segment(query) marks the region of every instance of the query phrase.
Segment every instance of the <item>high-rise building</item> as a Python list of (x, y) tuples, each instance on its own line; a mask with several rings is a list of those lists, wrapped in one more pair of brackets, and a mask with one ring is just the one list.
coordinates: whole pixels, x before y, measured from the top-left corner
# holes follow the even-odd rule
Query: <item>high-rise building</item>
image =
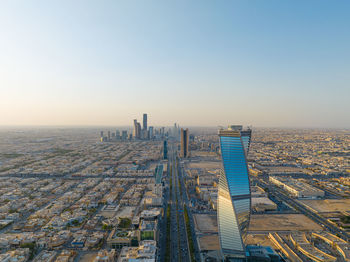
[(141, 132), (142, 136), (141, 137), (142, 139), (147, 140), (149, 139), (149, 133), (147, 129), (142, 129)]
[(128, 131), (124, 130), (122, 132), (122, 140), (127, 140), (128, 137), (127, 132)]
[(220, 174), (218, 190), (218, 202), (217, 213), (221, 253), (225, 261), (246, 261), (246, 252), (243, 240), (246, 234), (247, 228), (249, 223), (250, 213), (251, 198), (249, 176), (246, 156), (248, 152), (250, 143), (251, 133), (250, 129), (243, 131), (241, 126), (231, 126), (226, 130), (218, 130), (222, 161), (222, 168)]
[(149, 129), (149, 139), (153, 139), (154, 135), (154, 130), (153, 126), (150, 126)]
[(189, 133), (188, 129), (185, 129), (181, 128), (181, 138), (180, 156), (184, 158), (188, 157), (189, 155)]
[(117, 140), (121, 139), (120, 138), (120, 131), (118, 130), (117, 129), (115, 135)]
[(163, 147), (163, 159), (168, 159), (167, 154), (168, 150), (167, 149), (167, 140), (164, 140)]
[(111, 133), (112, 132), (108, 131), (108, 141), (112, 140), (111, 139)]
[(134, 119), (133, 133), (133, 137), (135, 138), (139, 138), (138, 128), (138, 124), (137, 119)]
[(141, 125), (138, 121), (137, 124), (137, 138), (140, 139), (141, 139), (142, 132), (141, 134), (142, 131), (141, 130)]
[(103, 138), (104, 134), (104, 132), (102, 130), (100, 133), (100, 137)]
[(147, 130), (147, 114), (143, 114), (143, 130)]

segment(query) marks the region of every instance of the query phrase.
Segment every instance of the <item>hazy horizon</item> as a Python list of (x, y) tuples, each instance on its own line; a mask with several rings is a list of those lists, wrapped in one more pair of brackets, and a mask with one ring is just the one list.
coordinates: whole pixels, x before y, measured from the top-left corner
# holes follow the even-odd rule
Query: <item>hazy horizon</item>
[[(104, 131), (115, 129), (123, 129), (121, 128), (132, 130), (134, 126), (130, 125), (72, 125), (0, 125), (0, 129), (11, 129), (20, 130), (21, 128), (26, 129), (94, 129)], [(282, 129), (289, 130), (350, 130), (350, 128), (342, 127), (297, 127), (289, 126), (291, 127), (285, 126), (261, 126), (243, 125), (244, 128), (249, 127), (253, 129), (279, 129), (284, 130)], [(180, 125), (180, 128), (197, 129), (209, 129), (218, 130), (221, 128), (227, 128), (230, 124), (226, 125), (210, 126), (204, 126), (196, 125), (198, 126), (190, 125)], [(157, 128), (173, 128), (173, 125), (148, 125)], [(233, 124), (242, 124), (240, 123), (234, 122)]]
[(102, 1), (36, 1), (3, 1), (0, 11), (0, 32), (3, 40), (0, 44), (0, 126), (47, 126), (86, 127), (131, 126), (134, 118), (142, 122), (142, 113), (148, 113), (150, 126), (172, 126), (174, 122), (184, 126), (213, 127), (235, 123), (257, 127), (286, 128), (350, 128), (350, 72), (350, 36), (348, 32), (350, 21), (348, 1), (219, 1), (178, 1), (174, 2), (154, 1)]

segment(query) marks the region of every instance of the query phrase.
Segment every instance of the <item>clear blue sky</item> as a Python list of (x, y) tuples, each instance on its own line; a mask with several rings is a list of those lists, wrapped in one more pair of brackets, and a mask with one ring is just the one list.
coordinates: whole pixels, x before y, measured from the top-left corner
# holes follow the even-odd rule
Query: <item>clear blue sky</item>
[(203, 1), (86, 1), (51, 1), (7, 0), (0, 3), (0, 125), (129, 125), (135, 117), (141, 120), (142, 113), (147, 112), (153, 125), (171, 125), (174, 121), (184, 125), (225, 125), (231, 123), (249, 124), (257, 126), (312, 127), (350, 127), (350, 1), (311, 0)]

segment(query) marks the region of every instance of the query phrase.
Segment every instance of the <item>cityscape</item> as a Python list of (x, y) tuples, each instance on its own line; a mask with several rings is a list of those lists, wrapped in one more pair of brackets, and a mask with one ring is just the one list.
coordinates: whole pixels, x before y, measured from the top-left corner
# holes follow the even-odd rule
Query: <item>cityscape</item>
[(135, 120), (129, 127), (100, 130), (88, 128), (52, 128), (2, 129), (0, 133), (0, 159), (1, 225), (0, 240), (1, 248), (0, 261), (119, 261), (290, 261), (350, 261), (350, 188), (349, 149), (350, 135), (347, 130), (245, 128), (239, 125), (231, 125), (227, 128), (182, 128), (178, 123), (171, 127), (152, 127), (148, 114), (143, 114), (143, 125)]
[(184, 1), (140, 0), (2, 0), (0, 7), (0, 262), (350, 262), (350, 0), (268, 0), (188, 0)]

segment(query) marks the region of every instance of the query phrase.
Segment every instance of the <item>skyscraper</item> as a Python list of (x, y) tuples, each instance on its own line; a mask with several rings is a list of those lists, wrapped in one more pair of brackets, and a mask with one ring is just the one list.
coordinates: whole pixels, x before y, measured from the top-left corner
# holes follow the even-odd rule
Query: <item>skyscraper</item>
[(138, 121), (137, 123), (137, 138), (140, 139), (141, 139), (141, 125)]
[(245, 247), (243, 243), (243, 237), (245, 237), (247, 227), (249, 223), (251, 199), (250, 186), (248, 169), (246, 156), (248, 152), (250, 143), (251, 133), (250, 129), (243, 131), (241, 126), (231, 126), (226, 130), (219, 130), (219, 135), (222, 163), (222, 169), (220, 174), (218, 190), (218, 210), (217, 215), (218, 219), (219, 237), (221, 250), (224, 260), (245, 261)]
[(127, 136), (127, 132), (128, 131), (124, 130), (122, 132), (122, 140), (127, 140), (128, 134)]
[(147, 114), (143, 114), (143, 130), (147, 130)]
[(188, 157), (189, 155), (189, 133), (188, 129), (185, 129), (181, 128), (181, 141), (180, 156), (184, 158)]
[(138, 124), (137, 119), (134, 119), (134, 122), (133, 135), (134, 138), (139, 138), (139, 133), (140, 135), (138, 127), (139, 123)]
[(168, 153), (167, 146), (167, 140), (164, 140), (163, 147), (163, 159), (168, 159), (167, 156), (167, 151)]
[(102, 130), (100, 133), (100, 141), (103, 142), (104, 140), (104, 133)]
[(141, 132), (141, 138), (145, 140), (148, 140), (149, 138), (149, 133), (147, 129), (142, 129)]
[(116, 140), (119, 140), (120, 138), (120, 131), (118, 130), (116, 130), (115, 137), (116, 135)]
[(153, 126), (150, 126), (149, 129), (149, 139), (153, 139), (154, 135), (154, 130)]

